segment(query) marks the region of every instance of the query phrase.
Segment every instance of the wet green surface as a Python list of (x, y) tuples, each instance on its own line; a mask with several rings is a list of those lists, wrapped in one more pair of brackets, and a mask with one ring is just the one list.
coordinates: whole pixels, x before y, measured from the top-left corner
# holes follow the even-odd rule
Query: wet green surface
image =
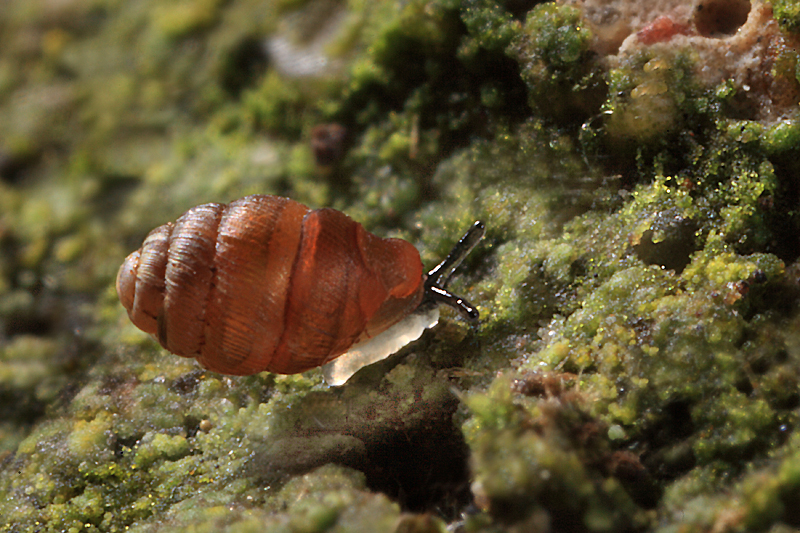
[[(0, 531), (504, 531), (786, 531), (800, 526), (800, 444), (796, 432), (800, 394), (798, 187), (798, 120), (794, 112), (765, 121), (743, 111), (742, 88), (728, 81), (710, 86), (695, 78), (698, 56), (676, 46), (640, 50), (609, 67), (591, 50), (592, 34), (574, 7), (474, 1), (391, 2), (186, 1), (40, 1), (0, 5)], [(204, 371), (192, 360), (169, 355), (130, 323), (112, 287), (118, 266), (152, 228), (203, 202), (226, 202), (251, 193), (282, 194), (309, 205), (341, 208), (376, 234), (405, 237), (417, 246), (427, 267), (436, 263), (474, 219), (486, 220), (488, 236), (460, 269), (452, 287), (477, 305), (483, 317), (474, 327), (447, 309), (439, 327), (393, 358), (364, 369), (342, 388), (328, 388), (316, 371), (296, 376), (227, 377)], [(331, 162), (317, 163), (310, 142), (315, 125), (342, 124), (347, 133)], [(788, 34), (765, 73), (797, 90), (795, 35)], [(794, 32), (794, 2), (774, 5), (781, 28)], [(768, 105), (748, 94), (747, 105)], [(303, 59), (316, 66), (297, 73)]]

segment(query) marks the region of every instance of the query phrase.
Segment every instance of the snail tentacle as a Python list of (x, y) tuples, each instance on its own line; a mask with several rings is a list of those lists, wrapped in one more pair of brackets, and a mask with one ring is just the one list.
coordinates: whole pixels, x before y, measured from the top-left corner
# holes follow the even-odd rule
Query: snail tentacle
[(479, 311), (467, 300), (446, 290), (446, 286), (457, 269), (466, 257), (482, 238), (485, 232), (485, 223), (478, 219), (453, 247), (449, 254), (438, 265), (428, 272), (424, 285), (423, 305), (428, 304), (435, 305), (441, 303), (451, 306), (462, 314), (467, 319), (473, 321), (479, 319)]

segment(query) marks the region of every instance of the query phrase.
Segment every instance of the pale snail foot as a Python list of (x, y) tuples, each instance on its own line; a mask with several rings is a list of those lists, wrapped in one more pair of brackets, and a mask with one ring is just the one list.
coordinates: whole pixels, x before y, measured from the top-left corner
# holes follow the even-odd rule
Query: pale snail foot
[(362, 368), (384, 359), (400, 350), (404, 346), (418, 339), (426, 329), (433, 327), (438, 323), (439, 311), (435, 306), (424, 309), (418, 310), (406, 316), (400, 321), (374, 337), (351, 347), (349, 351), (330, 362), (322, 366), (323, 378), (328, 385), (339, 386), (343, 384), (353, 375)]

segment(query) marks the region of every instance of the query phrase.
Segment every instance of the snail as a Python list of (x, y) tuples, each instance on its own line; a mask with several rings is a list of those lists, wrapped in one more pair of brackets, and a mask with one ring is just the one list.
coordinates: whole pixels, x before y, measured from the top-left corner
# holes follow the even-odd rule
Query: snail
[(340, 385), (361, 367), (386, 357), (438, 322), (438, 303), (450, 304), (470, 320), (478, 319), (478, 311), (465, 299), (447, 292), (446, 286), (458, 266), (484, 235), (484, 223), (477, 221), (440, 264), (425, 275), (418, 250), (405, 240), (376, 237), (342, 212), (329, 208), (313, 210), (291, 199), (268, 195), (250, 195), (228, 204), (210, 203), (192, 208), (175, 221), (150, 231), (140, 249), (130, 254), (119, 269), (116, 284), (118, 296), (134, 325), (155, 337), (164, 348), (177, 355), (196, 358), (204, 368), (228, 375), (247, 375), (265, 371), (283, 374), (299, 373), (321, 366), (327, 383)]

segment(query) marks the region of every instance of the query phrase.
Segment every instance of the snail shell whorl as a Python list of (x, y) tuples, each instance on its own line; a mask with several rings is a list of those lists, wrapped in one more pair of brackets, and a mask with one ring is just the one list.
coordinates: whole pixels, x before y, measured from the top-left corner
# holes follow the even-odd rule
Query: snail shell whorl
[(343, 213), (332, 209), (311, 210), (291, 199), (257, 194), (228, 204), (206, 204), (191, 209), (175, 222), (158, 227), (148, 235), (140, 250), (128, 256), (117, 275), (117, 292), (134, 325), (156, 336), (163, 347), (178, 355), (196, 357), (205, 367), (221, 373), (243, 375), (264, 371), (294, 373), (317, 367), (345, 352), (350, 346), (383, 331), (417, 307), (423, 297), (422, 266), (417, 249), (403, 240), (377, 238)]

